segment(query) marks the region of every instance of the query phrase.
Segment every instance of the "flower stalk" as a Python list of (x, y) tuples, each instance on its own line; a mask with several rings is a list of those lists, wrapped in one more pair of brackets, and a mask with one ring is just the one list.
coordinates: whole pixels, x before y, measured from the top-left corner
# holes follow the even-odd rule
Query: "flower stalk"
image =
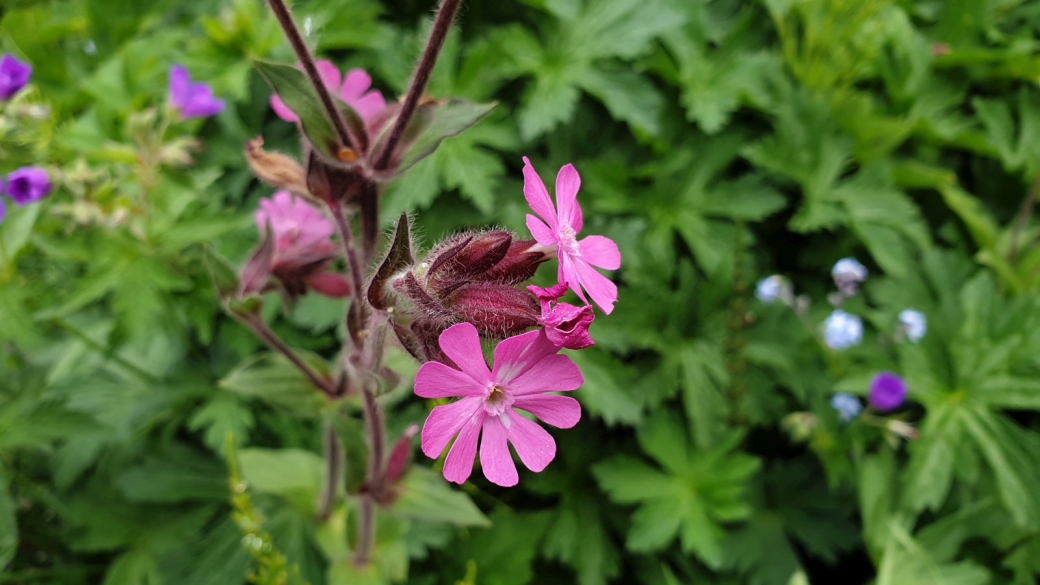
[(426, 45), (418, 63), (400, 110), (386, 142), (376, 158), (374, 168), (382, 171), (388, 167), (394, 152), (415, 112), (432, 74), (436, 61), (443, 46), (460, 4), (462, 0), (442, 0), (435, 17)]

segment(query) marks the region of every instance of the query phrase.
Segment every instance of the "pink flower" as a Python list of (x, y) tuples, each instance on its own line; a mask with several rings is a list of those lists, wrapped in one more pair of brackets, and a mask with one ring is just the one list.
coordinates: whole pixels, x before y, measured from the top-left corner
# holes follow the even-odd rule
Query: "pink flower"
[(490, 371), (484, 359), (477, 330), (471, 323), (460, 323), (447, 329), (440, 335), (439, 344), (445, 355), (457, 365), (458, 369), (433, 361), (425, 363), (418, 371), (415, 382), (415, 394), (425, 398), (462, 397), (458, 401), (434, 408), (422, 429), (422, 450), (428, 457), (437, 458), (454, 436), (458, 435), (445, 460), (443, 475), (449, 481), (462, 484), (470, 476), (480, 434), (480, 461), (485, 477), (495, 484), (508, 487), (518, 484), (518, 476), (508, 445), (512, 444), (524, 465), (535, 473), (542, 470), (555, 458), (555, 441), (541, 426), (519, 414), (516, 409), (527, 411), (546, 423), (559, 428), (570, 428), (580, 420), (580, 405), (572, 398), (548, 394), (553, 391), (572, 391), (583, 385), (583, 378), (577, 366), (568, 357), (555, 354), (559, 350), (538, 330), (505, 339), (495, 349), (495, 365)]
[(535, 286), (528, 286), (527, 290), (537, 297), (541, 305), (542, 314), (539, 323), (544, 326), (547, 338), (556, 346), (577, 350), (595, 345), (588, 330), (594, 318), (593, 308), (587, 304), (581, 307), (557, 301), (567, 292), (568, 288), (566, 284), (558, 284), (546, 289)]
[[(272, 274), (280, 279), (290, 294), (297, 295), (302, 294), (308, 286), (327, 296), (338, 298), (346, 296), (351, 292), (349, 282), (343, 275), (326, 271), (326, 265), (335, 255), (338, 247), (329, 239), (335, 230), (333, 225), (320, 211), (303, 200), (295, 197), (287, 191), (277, 191), (271, 199), (261, 199), (255, 217), (259, 232), (266, 233), (269, 224), (274, 242), (273, 258), (269, 267), (259, 267), (250, 271), (257, 279), (266, 280), (266, 274)], [(250, 283), (247, 288), (263, 287), (264, 282)]]
[[(323, 83), (335, 94), (338, 86), (338, 97), (345, 103), (353, 108), (367, 125), (371, 126), (380, 113), (385, 109), (386, 105), (384, 98), (380, 92), (376, 90), (368, 91), (371, 85), (371, 78), (363, 69), (353, 69), (347, 72), (346, 78), (341, 80), (341, 73), (329, 60), (320, 60), (315, 63)], [(280, 119), (289, 122), (297, 122), (300, 118), (276, 95), (272, 95), (270, 101), (272, 108)]]
[(560, 169), (556, 183), (556, 209), (545, 186), (528, 159), (524, 157), (524, 192), (527, 202), (541, 220), (532, 215), (527, 215), (527, 225), (538, 244), (551, 249), (556, 248), (559, 262), (558, 281), (565, 284), (587, 303), (585, 290), (605, 314), (610, 314), (617, 299), (617, 286), (595, 270), (593, 266), (609, 270), (619, 269), (621, 258), (616, 243), (606, 237), (593, 235), (578, 241), (577, 236), (583, 225), (582, 211), (576, 200), (580, 184), (580, 177), (572, 165), (568, 164)]

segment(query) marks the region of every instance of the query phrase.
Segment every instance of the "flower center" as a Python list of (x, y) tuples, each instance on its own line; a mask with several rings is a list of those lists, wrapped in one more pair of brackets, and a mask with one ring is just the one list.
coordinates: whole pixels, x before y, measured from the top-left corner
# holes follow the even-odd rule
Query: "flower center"
[(569, 227), (564, 227), (559, 235), (560, 239), (559, 246), (567, 251), (568, 254), (576, 257), (580, 256), (580, 248), (576, 238), (576, 233), (572, 227), (568, 226)]
[(514, 401), (513, 397), (508, 394), (505, 389), (496, 385), (489, 387), (485, 396), (485, 410), (490, 415), (496, 416), (501, 414), (507, 410), (512, 405)]

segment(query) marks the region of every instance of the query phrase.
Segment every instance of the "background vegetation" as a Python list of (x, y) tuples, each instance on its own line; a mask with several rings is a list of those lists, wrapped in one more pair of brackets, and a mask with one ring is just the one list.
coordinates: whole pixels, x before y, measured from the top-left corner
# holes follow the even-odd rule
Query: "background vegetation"
[[(444, 145), (385, 194), (383, 218), (413, 211), (426, 244), (454, 229), (493, 223), (523, 232), (522, 155), (546, 170), (573, 161), (582, 176), (586, 225), (618, 242), (624, 258), (616, 313), (591, 328), (598, 345), (573, 356), (585, 373), (582, 423), (555, 433), (560, 455), (541, 475), (522, 471), (519, 487), (501, 490), (476, 474), (460, 489), (449, 489), (419, 453), (396, 503), (379, 515), (378, 572), (357, 576), (348, 571), (352, 516), (344, 503), (324, 522), (314, 516), (321, 475), (321, 419), (331, 405), (222, 312), (202, 259), (205, 244), (240, 262), (258, 240), (252, 218), (258, 198), (270, 195), (244, 165), (243, 144), (259, 134), (274, 150), (298, 150), (293, 127), (275, 118), (250, 58), (294, 61), (276, 23), (259, 0), (6, 0), (0, 9), (0, 50), (33, 63), (33, 80), (0, 117), (0, 172), (31, 164), (47, 166), (58, 188), (37, 206), (10, 207), (0, 230), (0, 543), (1, 583), (237, 585), (260, 563), (278, 562), (275, 548), (311, 585), (386, 582), (512, 585), (535, 583), (983, 585), (1035, 583), (1040, 569), (1040, 249), (1029, 186), (1040, 171), (1040, 3), (1018, 0), (469, 0), (436, 71), (428, 93), (501, 103), (489, 117)], [(388, 97), (401, 93), (420, 48), (432, 1), (298, 0), (293, 9), (316, 51), (343, 67), (364, 67)], [(833, 262), (848, 255), (865, 262), (872, 276), (845, 309), (864, 318), (862, 344), (839, 353), (818, 342)], [(912, 442), (863, 417), (843, 425), (828, 402), (837, 391), (863, 395), (879, 370), (897, 371), (909, 384), (910, 402), (893, 416), (920, 429)], [(272, 296), (265, 316), (291, 345), (330, 358), (342, 337), (340, 303), (310, 294), (286, 313)], [(229, 103), (214, 119), (166, 124), (163, 110), (169, 66), (181, 62)], [(408, 358), (397, 355), (405, 382), (385, 397), (393, 436), (424, 419), (431, 405), (411, 395)], [(803, 314), (752, 297), (757, 278), (783, 273), (813, 302)], [(930, 331), (918, 345), (898, 341), (896, 314), (907, 307), (926, 313)], [(248, 491), (232, 505), (225, 437), (230, 431)]]

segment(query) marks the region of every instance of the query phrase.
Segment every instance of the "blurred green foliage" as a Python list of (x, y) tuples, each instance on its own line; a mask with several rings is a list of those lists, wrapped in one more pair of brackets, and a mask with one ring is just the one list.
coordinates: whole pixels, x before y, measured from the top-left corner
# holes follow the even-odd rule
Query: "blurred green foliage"
[[(357, 522), (352, 498), (318, 521), (323, 418), (359, 405), (329, 403), (222, 312), (204, 262), (206, 245), (239, 262), (256, 242), (252, 211), (270, 189), (256, 182), (244, 162), (243, 144), (259, 134), (275, 150), (299, 152), (292, 126), (276, 119), (250, 59), (294, 60), (261, 0), (9, 0), (0, 7), (0, 48), (34, 65), (33, 81), (0, 119), (0, 172), (30, 163), (47, 166), (59, 188), (41, 205), (10, 208), (0, 231), (0, 554), (0, 583), (137, 585), (245, 583), (249, 574), (319, 585), (378, 583), (516, 585), (536, 583), (982, 585), (1036, 583), (1040, 567), (1040, 228), (1032, 214), (1040, 162), (1040, 4), (1018, 0), (469, 0), (446, 46), (428, 93), (501, 104), (488, 117), (420, 162), (385, 193), (382, 214), (388, 221), (409, 210), (427, 243), (455, 229), (494, 223), (524, 232), (521, 155), (529, 155), (544, 173), (572, 161), (580, 172), (587, 230), (617, 240), (623, 254), (618, 309), (591, 329), (597, 346), (574, 355), (587, 381), (576, 394), (587, 414), (575, 429), (557, 432), (558, 457), (543, 474), (522, 473), (519, 488), (501, 489), (477, 477), (455, 490), (419, 460), (405, 476), (398, 501), (378, 514), (376, 563), (360, 574), (349, 561)], [(316, 51), (343, 67), (365, 67), (388, 97), (403, 91), (426, 33), (431, 1), (298, 0), (293, 11)], [(283, 312), (276, 297), (266, 299), (265, 319), (318, 367), (333, 358), (342, 337), (342, 303), (311, 295)], [(898, 371), (909, 383), (911, 404), (897, 416), (920, 429), (910, 442), (864, 420), (842, 425), (827, 402), (836, 391), (862, 395), (878, 370)], [(829, 267), (843, 256), (856, 256), (872, 270), (863, 292), (845, 305), (867, 324), (863, 344), (841, 353), (822, 347), (814, 333), (828, 312)], [(180, 62), (229, 102), (227, 111), (213, 119), (171, 123), (163, 109), (168, 68)], [(399, 354), (391, 357), (406, 382), (384, 395), (393, 438), (429, 412), (406, 383), (415, 366)], [(812, 300), (803, 322), (785, 306), (758, 303), (749, 292), (755, 279), (783, 272)], [(926, 313), (930, 331), (918, 345), (898, 342), (896, 314), (907, 307)], [(227, 434), (239, 463), (228, 490)], [(337, 427), (348, 452), (357, 432)]]

